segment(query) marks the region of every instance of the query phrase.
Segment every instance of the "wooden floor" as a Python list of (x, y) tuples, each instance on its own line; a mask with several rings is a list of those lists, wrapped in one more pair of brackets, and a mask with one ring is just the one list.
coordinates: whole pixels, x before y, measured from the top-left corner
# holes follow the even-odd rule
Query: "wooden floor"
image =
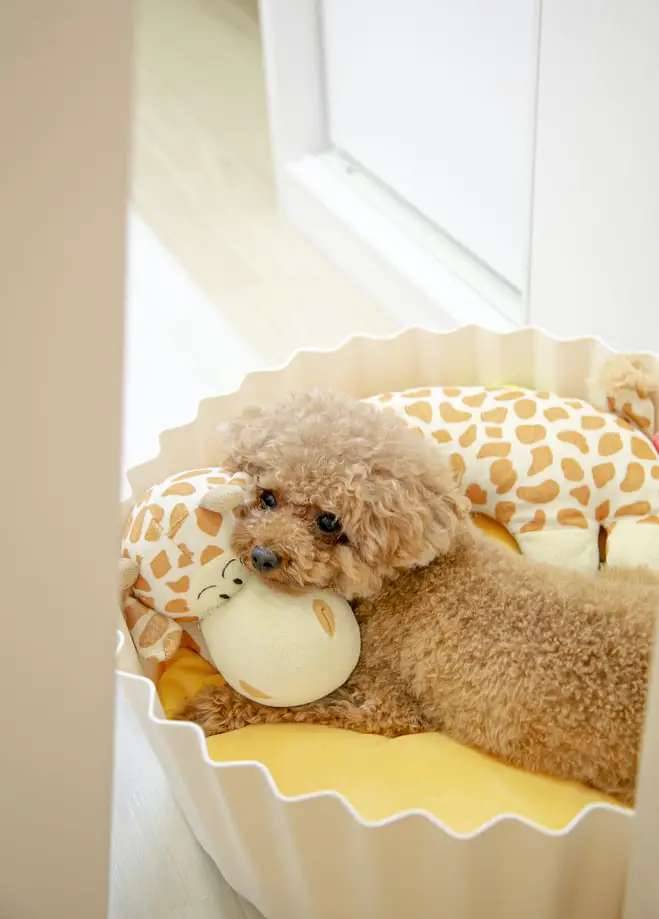
[(387, 333), (394, 330), (394, 323), (276, 213), (266, 115), (266, 98), (255, 0), (138, 0), (137, 61), (134, 166), (134, 201), (140, 215), (252, 348), (271, 364), (279, 364), (299, 347), (334, 346), (355, 332)]
[[(135, 141), (134, 148), (133, 213), (130, 220), (125, 388), (124, 468), (138, 464), (158, 451), (158, 431), (193, 420), (200, 398), (235, 388), (246, 371), (284, 361), (299, 347), (336, 345), (355, 332), (390, 333), (394, 324), (286, 223), (276, 213), (268, 146), (264, 88), (255, 0), (137, 0)], [(233, 893), (196, 842), (172, 796), (168, 783), (126, 703), (118, 702), (110, 919), (254, 919), (256, 912)]]

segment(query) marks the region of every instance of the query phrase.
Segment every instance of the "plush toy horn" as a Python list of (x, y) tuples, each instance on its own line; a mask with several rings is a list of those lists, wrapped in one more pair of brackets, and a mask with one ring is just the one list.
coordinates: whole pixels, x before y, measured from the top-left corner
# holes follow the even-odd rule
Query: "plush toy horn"
[(245, 501), (245, 490), (238, 485), (226, 484), (228, 485), (219, 485), (208, 491), (203, 497), (200, 502), (200, 507), (209, 511), (217, 513), (225, 512), (238, 506)]

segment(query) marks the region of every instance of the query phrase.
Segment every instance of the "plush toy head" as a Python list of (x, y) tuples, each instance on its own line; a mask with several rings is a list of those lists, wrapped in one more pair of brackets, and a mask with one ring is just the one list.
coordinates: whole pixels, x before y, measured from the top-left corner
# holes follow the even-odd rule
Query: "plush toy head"
[(238, 476), (231, 479), (218, 468), (189, 471), (174, 475), (148, 490), (133, 509), (125, 527), (122, 543), (124, 567), (132, 566), (137, 576), (132, 585), (132, 598), (125, 603), (126, 619), (140, 654), (147, 659), (167, 660), (180, 645), (181, 629), (178, 623), (199, 619), (234, 596), (244, 584), (248, 574), (230, 548), (233, 529), (233, 509), (244, 501), (248, 478)]
[(349, 604), (330, 591), (314, 591), (293, 597), (272, 591), (243, 566), (230, 547), (235, 525), (233, 510), (244, 502), (252, 488), (248, 476), (230, 477), (217, 468), (190, 471), (172, 476), (149, 490), (134, 507), (125, 528), (122, 543), (123, 588), (132, 592), (124, 601), (125, 618), (138, 651), (146, 660), (167, 661), (179, 648), (183, 632), (180, 623), (199, 619), (210, 659), (232, 687), (245, 696), (272, 706), (300, 705), (324, 696), (342, 684), (354, 669), (360, 653), (360, 632)]

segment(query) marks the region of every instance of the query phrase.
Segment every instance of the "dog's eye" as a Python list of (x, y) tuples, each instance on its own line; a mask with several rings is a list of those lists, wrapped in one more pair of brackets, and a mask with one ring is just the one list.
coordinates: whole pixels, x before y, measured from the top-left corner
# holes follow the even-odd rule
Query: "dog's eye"
[(274, 509), (277, 505), (277, 499), (275, 493), (269, 490), (264, 490), (260, 495), (260, 502), (262, 507), (270, 509)]
[(340, 520), (335, 515), (328, 513), (321, 513), (317, 519), (317, 524), (320, 530), (325, 534), (334, 535), (340, 533), (342, 526)]

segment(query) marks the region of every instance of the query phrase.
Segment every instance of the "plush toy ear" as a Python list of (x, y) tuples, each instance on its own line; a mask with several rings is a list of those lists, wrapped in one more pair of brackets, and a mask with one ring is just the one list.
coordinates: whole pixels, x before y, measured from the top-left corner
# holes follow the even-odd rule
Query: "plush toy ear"
[(139, 575), (140, 568), (138, 562), (134, 560), (121, 557), (119, 560), (119, 583), (121, 592), (128, 590), (133, 587)]
[(200, 502), (200, 507), (209, 511), (217, 513), (225, 512), (238, 506), (245, 501), (245, 492), (243, 488), (238, 485), (218, 485), (206, 493), (202, 498)]

